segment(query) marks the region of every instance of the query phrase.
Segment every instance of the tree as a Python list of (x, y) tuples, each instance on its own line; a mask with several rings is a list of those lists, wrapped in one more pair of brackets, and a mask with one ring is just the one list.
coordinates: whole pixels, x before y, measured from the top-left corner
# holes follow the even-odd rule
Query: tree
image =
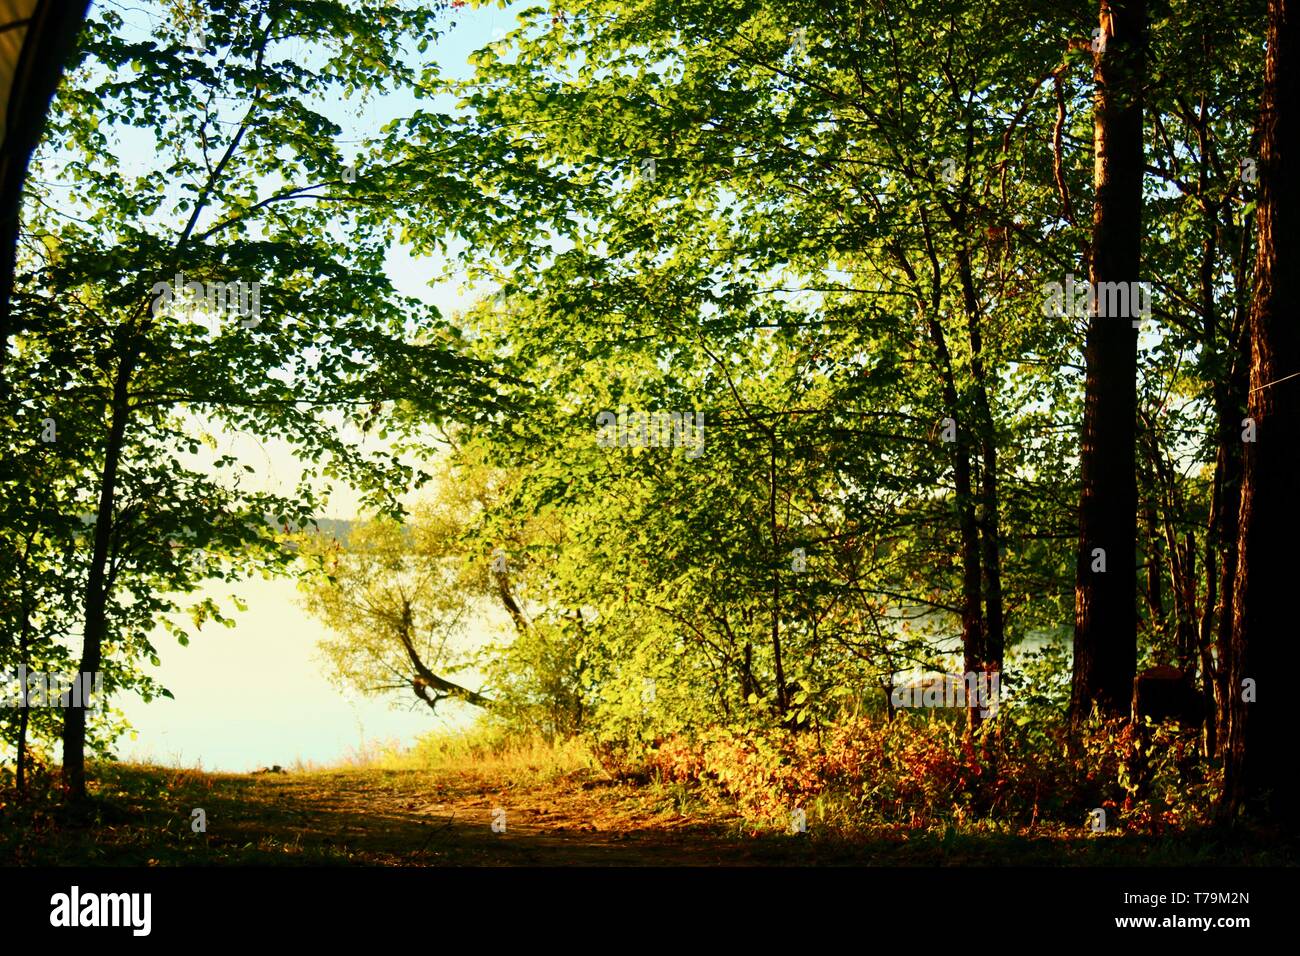
[[(320, 500), (313, 478), (342, 478), (360, 488), (377, 510), (399, 511), (393, 489), (422, 480), (390, 450), (367, 451), (339, 425), (386, 419), (397, 399), (433, 411), (489, 402), (490, 375), (455, 356), (455, 337), (433, 310), (396, 293), (382, 275), (386, 250), (397, 229), (393, 200), (365, 173), (347, 176), (337, 125), (320, 110), (332, 97), (402, 85), (414, 75), (396, 51), (413, 35), (423, 36), (437, 11), (395, 3), (359, 12), (342, 5), (271, 1), (259, 4), (215, 3), (201, 13), (177, 13), (143, 26), (107, 9), (89, 22), (81, 42), (81, 62), (60, 94), (39, 168), (56, 164), (78, 187), (74, 199), (51, 203), (47, 187), (36, 189), (25, 223), (26, 254), (15, 302), (23, 343), (61, 400), (78, 409), (73, 439), (93, 518), (80, 605), (81, 673), (99, 672), (107, 658), (152, 657), (149, 634), (202, 579), (283, 570), (292, 559), (275, 530), (307, 525)], [(222, 430), (285, 440), (300, 450), (305, 474), (291, 495), (260, 492), (233, 474), (233, 456), (206, 453)], [(85, 709), (69, 707), (63, 733), (65, 782), (73, 799), (85, 796)], [(154, 145), (139, 176), (123, 175), (108, 145), (111, 135)], [(194, 624), (225, 618), (212, 601), (194, 607)], [(315, 44), (306, 62), (293, 52), (306, 36)], [(411, 373), (416, 368), (443, 372), (436, 385)]]
[[(856, 4), (646, 4), (631, 12), (594, 0), (524, 13), (518, 33), (475, 54), (476, 78), (456, 87), (474, 114), (450, 128), (441, 117), (418, 116), (394, 129), (393, 147), (416, 190), (434, 161), (490, 204), (483, 216), (465, 216), (473, 270), (502, 284), (502, 294), (482, 310), (503, 327), (492, 344), (545, 401), (498, 436), (544, 501), (574, 501), (578, 488), (623, 502), (623, 521), (655, 533), (609, 529), (610, 595), (576, 582), (567, 602), (639, 605), (660, 617), (667, 634), (645, 637), (662, 655), (681, 634), (709, 677), (710, 706), (725, 715), (753, 697), (782, 722), (802, 684), (888, 686), (902, 665), (941, 666), (957, 630), (966, 670), (1001, 669), (1005, 647), (1036, 626), (1057, 625), (1072, 475), (1058, 464), (1069, 453), (1055, 431), (1072, 417), (1075, 400), (1060, 380), (1075, 351), (1068, 324), (1042, 319), (1040, 285), (1077, 248), (1071, 205), (1084, 164), (1070, 146), (1072, 12), (1049, 4), (1003, 11), (1034, 18), (1029, 42), (1005, 29), (1005, 18), (958, 3), (890, 5), (875, 18)], [(705, 410), (711, 450), (695, 464), (655, 455), (594, 455), (579, 447), (597, 413), (618, 407)], [(790, 549), (803, 548), (813, 573), (790, 573)], [(440, 233), (415, 219), (416, 240), (432, 248)]]
[(1071, 715), (1076, 724), (1087, 718), (1095, 706), (1109, 717), (1127, 713), (1136, 666), (1137, 624), (1135, 595), (1137, 499), (1136, 444), (1137, 392), (1137, 333), (1130, 311), (1109, 310), (1102, 290), (1116, 283), (1130, 291), (1126, 300), (1132, 304), (1140, 274), (1143, 191), (1143, 88), (1146, 74), (1147, 16), (1145, 0), (1102, 0), (1095, 54), (1095, 203), (1088, 275), (1092, 290), (1086, 349), (1086, 395), (1080, 454), (1079, 548), (1076, 566), (1076, 607)]
[(1300, 539), (1300, 508), (1295, 504), (1294, 481), (1300, 470), (1300, 331), (1294, 319), (1300, 300), (1300, 281), (1295, 266), (1300, 248), (1300, 193), (1288, 164), (1300, 156), (1300, 124), (1293, 112), (1300, 92), (1300, 13), (1292, 0), (1270, 0), (1264, 89), (1260, 123), (1258, 237), (1253, 300), (1249, 316), (1250, 360), (1249, 416), (1255, 427), (1255, 441), (1247, 443), (1243, 465), (1229, 684), (1231, 706), (1221, 814), (1230, 819), (1239, 810), (1294, 829), (1296, 800), (1289, 770), (1293, 755), (1282, 710), (1287, 700), (1287, 635), (1294, 633), (1293, 575), (1285, 558)]
[[(508, 728), (556, 739), (581, 730), (585, 706), (581, 657), (585, 629), (582, 610), (557, 609), (550, 586), (557, 550), (565, 547), (562, 526), (553, 512), (532, 513), (517, 500), (519, 474), (492, 465), (482, 443), (467, 443), (448, 451), (440, 466), (434, 495), (413, 506), (405, 522), (382, 518), (356, 523), (343, 541), (319, 534), (305, 539), (305, 552), (316, 571), (301, 583), (308, 608), (334, 632), (319, 643), (338, 683), (368, 694), (412, 693), (432, 709), (449, 697), (484, 709)], [(475, 650), (468, 645), (472, 622), (482, 620), (493, 605), (506, 615), (511, 636)], [(473, 665), (485, 675), (485, 685), (476, 692), (445, 677)]]
[(352, 525), (344, 542), (320, 535), (309, 541), (306, 553), (318, 560), (323, 576), (306, 583), (307, 607), (338, 635), (319, 644), (338, 682), (369, 694), (380, 694), (397, 689), (411, 691), (432, 709), (449, 696), (483, 708), (491, 703), (487, 698), (434, 672), (449, 662), (456, 669), (457, 644), (474, 612), (471, 596), (460, 586), (458, 562), (445, 523), (421, 507), (407, 525), (386, 517)]

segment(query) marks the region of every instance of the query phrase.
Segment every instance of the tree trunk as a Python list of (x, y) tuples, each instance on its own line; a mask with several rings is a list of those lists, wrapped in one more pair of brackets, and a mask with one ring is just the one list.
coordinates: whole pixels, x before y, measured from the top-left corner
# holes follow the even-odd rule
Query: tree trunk
[(1149, 490), (1144, 502), (1143, 511), (1148, 552), (1146, 563), (1146, 593), (1153, 635), (1162, 635), (1164, 631), (1165, 617), (1161, 563), (1163, 559), (1162, 540), (1157, 521), (1157, 502), (1159, 498), (1159, 490), (1154, 471), (1148, 463), (1143, 469), (1143, 478)]
[[(1233, 694), (1229, 686), (1233, 628), (1235, 616), (1235, 582), (1238, 563), (1238, 545), (1242, 471), (1244, 456), (1241, 413), (1247, 406), (1249, 387), (1249, 305), (1243, 302), (1237, 311), (1241, 318), (1234, 325), (1235, 333), (1226, 344), (1231, 357), (1225, 393), (1220, 405), (1220, 450), (1223, 455), (1224, 468), (1221, 489), (1222, 520), (1217, 533), (1224, 549), (1219, 590), (1221, 605), (1215, 642), (1218, 665), (1216, 676), (1216, 737), (1220, 746), (1225, 746), (1230, 733)], [(1239, 287), (1245, 288), (1250, 229), (1242, 229), (1241, 248), (1237, 270)]]
[(1003, 600), (1001, 576), (1000, 517), (997, 455), (997, 442), (982, 348), (981, 317), (969, 251), (963, 248), (958, 251), (958, 266), (968, 327), (974, 402), (978, 426), (981, 469), (979, 496), (979, 529), (984, 600), (983, 642), (981, 659), (982, 670), (1001, 672), (1005, 645)]
[[(129, 412), (129, 385), (134, 365), (133, 353), (122, 358), (114, 384), (110, 425), (101, 475), (92, 554), (85, 592), (83, 624), (83, 651), (78, 674), (89, 675), (99, 671), (102, 657), (102, 645), (107, 629), (106, 611), (108, 594), (107, 567), (111, 543), (117, 483)], [(63, 782), (70, 798), (79, 801), (86, 798), (85, 766), (86, 694), (74, 695), (66, 712), (63, 736)]]
[(777, 438), (774, 427), (769, 434), (769, 518), (773, 555), (772, 599), (771, 620), (771, 640), (773, 651), (776, 688), (776, 703), (779, 714), (784, 717), (788, 709), (788, 696), (785, 678), (780, 630), (780, 549), (777, 507)]
[[(1097, 707), (1107, 717), (1127, 714), (1136, 666), (1136, 547), (1137, 493), (1135, 448), (1136, 432), (1136, 331), (1130, 317), (1100, 314), (1101, 296), (1096, 296), (1090, 311), (1086, 348), (1086, 396), (1080, 460), (1081, 484), (1079, 553), (1076, 568), (1076, 622), (1070, 719), (1076, 727)], [(1096, 195), (1089, 276), (1094, 290), (1102, 283), (1131, 283), (1139, 281), (1143, 171), (1143, 99), (1147, 23), (1144, 0), (1101, 0), (1100, 21), (1104, 49), (1096, 55), (1095, 77), (1097, 85), (1094, 130)], [(1100, 560), (1094, 549), (1104, 552), (1104, 573)]]
[(27, 760), (26, 743), (30, 710), (25, 698), (25, 687), (24, 690), (24, 699), (20, 709), (19, 720), (15, 776), (15, 785), (18, 793), (23, 795), (26, 791), (26, 780)]
[(8, 114), (5, 119), (4, 135), (0, 139), (0, 399), (9, 400), (5, 371), (10, 336), (14, 331), (11, 304), (19, 239), (20, 217), (24, 185), (31, 156), (39, 143), (51, 101), (56, 91), (69, 55), (74, 47), (89, 4), (88, 0), (63, 0), (59, 3), (35, 3), (27, 5), (31, 15), (25, 23), (21, 20), (5, 26), (25, 25), (26, 31), (20, 41), (22, 55), (9, 69)]
[[(1249, 414), (1256, 424), (1256, 441), (1245, 445), (1241, 494), (1229, 687), (1232, 708), (1221, 813), (1230, 818), (1240, 811), (1295, 828), (1295, 790), (1289, 779), (1290, 748), (1283, 734), (1282, 708), (1289, 703), (1288, 663), (1285, 654), (1295, 630), (1294, 569), (1286, 558), (1300, 538), (1300, 511), (1294, 500), (1294, 484), (1300, 469), (1300, 326), (1296, 324), (1298, 256), (1300, 252), (1300, 195), (1290, 163), (1300, 158), (1296, 121), (1289, 115), (1300, 92), (1297, 76), (1297, 12), (1294, 0), (1270, 0), (1259, 163), (1258, 242), (1253, 302), (1249, 317), (1251, 348)], [(1256, 702), (1249, 702), (1242, 683), (1254, 681)]]
[[(1207, 756), (1215, 757), (1227, 734), (1230, 708), (1227, 671), (1231, 653), (1234, 578), (1236, 569), (1242, 450), (1242, 425), (1247, 389), (1246, 372), (1245, 310), (1234, 308), (1221, 346), (1222, 360), (1214, 389), (1217, 430), (1217, 447), (1211, 506), (1205, 541), (1206, 599), (1203, 610), (1200, 633), (1203, 680), (1206, 686), (1207, 717), (1205, 735)], [(1206, 347), (1216, 340), (1211, 280), (1205, 279)], [(1233, 266), (1238, 285), (1244, 289), (1246, 282), (1243, 269)], [(1243, 228), (1243, 249), (1249, 239), (1249, 230)], [(1244, 266), (1245, 254), (1239, 257)]]
[[(18, 793), (23, 794), (26, 790), (27, 769), (29, 764), (26, 745), (29, 726), (30, 708), (27, 696), (27, 669), (29, 662), (29, 653), (32, 609), (25, 587), (22, 599), (22, 615), (19, 638), (19, 661), (22, 677), (21, 697), (18, 730), (16, 746), (15, 785)], [(24, 564), (28, 555), (24, 552)], [(30, 537), (28, 541), (28, 549), (31, 543)]]
[[(962, 569), (962, 589), (961, 612), (964, 669), (968, 673), (982, 672), (985, 655), (981, 592), (982, 579), (979, 525), (976, 514), (971, 459), (971, 429), (962, 416), (950, 355), (941, 324), (932, 316), (927, 316), (927, 322), (942, 379), (944, 400), (956, 425), (956, 440), (953, 444), (954, 486), (958, 516)], [(979, 706), (968, 701), (968, 724), (972, 728), (980, 722)]]
[(415, 672), (410, 684), (416, 695), (436, 711), (436, 703), (447, 697), (453, 697), (485, 709), (492, 706), (492, 701), (473, 691), (440, 677), (430, 670), (420, 657), (414, 644), (413, 635), (414, 629), (413, 614), (409, 601), (404, 603), (402, 618), (398, 633), (398, 637), (404, 648)]

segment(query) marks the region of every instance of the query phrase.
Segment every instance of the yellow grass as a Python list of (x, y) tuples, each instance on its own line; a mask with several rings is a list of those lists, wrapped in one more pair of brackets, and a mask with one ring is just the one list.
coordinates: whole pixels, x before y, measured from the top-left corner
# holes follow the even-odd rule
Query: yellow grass
[[(576, 739), (550, 742), (539, 735), (522, 738), (487, 722), (481, 722), (465, 730), (433, 732), (420, 739), (412, 748), (402, 748), (394, 743), (372, 743), (350, 754), (336, 765), (338, 769), (409, 770), (459, 772), (471, 769), (480, 775), (513, 779), (550, 780), (585, 770), (599, 770), (599, 765), (584, 742)], [(314, 770), (327, 768), (298, 766), (297, 770)]]

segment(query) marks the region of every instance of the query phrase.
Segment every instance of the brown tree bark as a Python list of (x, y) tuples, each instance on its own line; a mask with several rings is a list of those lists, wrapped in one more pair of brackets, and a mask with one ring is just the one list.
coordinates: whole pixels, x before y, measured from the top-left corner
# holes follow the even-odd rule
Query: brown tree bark
[[(1076, 622), (1070, 719), (1076, 727), (1097, 707), (1107, 717), (1127, 714), (1136, 664), (1136, 524), (1137, 520), (1136, 441), (1136, 331), (1129, 317), (1098, 314), (1101, 301), (1094, 301), (1089, 319), (1086, 348), (1086, 396), (1081, 448), (1080, 536), (1076, 573)], [(1102, 283), (1139, 281), (1142, 211), (1143, 159), (1143, 97), (1148, 22), (1144, 0), (1102, 0), (1100, 10), (1102, 48), (1095, 57), (1096, 96), (1094, 130), (1096, 192), (1089, 278), (1095, 290)], [(1094, 549), (1104, 550), (1105, 572), (1094, 571)]]
[[(1229, 686), (1235, 606), (1235, 578), (1237, 569), (1241, 486), (1244, 455), (1242, 416), (1249, 397), (1249, 324), (1250, 304), (1239, 297), (1233, 329), (1226, 346), (1232, 357), (1218, 404), (1220, 421), (1220, 508), (1223, 516), (1218, 531), (1223, 553), (1219, 592), (1221, 605), (1215, 639), (1215, 649), (1218, 663), (1215, 675), (1216, 720), (1215, 733), (1219, 746), (1226, 746), (1232, 715), (1232, 693)], [(1242, 228), (1234, 275), (1236, 288), (1243, 289), (1248, 283), (1251, 229)]]
[[(1199, 640), (1208, 713), (1205, 732), (1206, 753), (1213, 758), (1227, 736), (1230, 708), (1227, 673), (1231, 650), (1241, 473), (1243, 449), (1242, 424), (1248, 389), (1248, 367), (1246, 330), (1249, 307), (1243, 303), (1231, 311), (1221, 344), (1217, 344), (1215, 313), (1210, 275), (1203, 280), (1206, 346), (1222, 350), (1221, 374), (1214, 387), (1217, 433), (1217, 446), (1210, 514), (1205, 537), (1206, 599), (1203, 606)], [(1249, 246), (1249, 229), (1241, 229), (1242, 254), (1235, 256), (1234, 275), (1237, 288), (1246, 288), (1248, 271), (1246, 252)], [(1218, 226), (1217, 214), (1210, 231)], [(1213, 255), (1212, 243), (1206, 257)]]
[[(1300, 538), (1300, 512), (1293, 489), (1300, 468), (1300, 328), (1295, 319), (1300, 293), (1297, 265), (1300, 248), (1300, 193), (1290, 163), (1300, 158), (1296, 121), (1292, 115), (1299, 92), (1297, 53), (1299, 11), (1295, 0), (1270, 0), (1264, 92), (1260, 126), (1259, 189), (1256, 220), (1258, 239), (1253, 303), (1249, 316), (1250, 354), (1250, 389), (1248, 411), (1256, 426), (1256, 442), (1245, 444), (1239, 518), (1238, 553), (1228, 687), (1232, 711), (1227, 742), (1225, 784), (1219, 812), (1227, 819), (1241, 812), (1296, 828), (1295, 790), (1289, 779), (1290, 748), (1282, 732), (1290, 724), (1281, 713), (1289, 698), (1286, 652), (1295, 633), (1294, 568), (1288, 556)], [(1256, 702), (1246, 701), (1242, 683), (1254, 680)]]

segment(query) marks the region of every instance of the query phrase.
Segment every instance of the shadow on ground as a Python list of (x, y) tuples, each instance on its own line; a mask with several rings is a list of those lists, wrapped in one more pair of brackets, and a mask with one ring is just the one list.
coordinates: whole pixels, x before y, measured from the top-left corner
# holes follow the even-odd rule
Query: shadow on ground
[[(1004, 864), (1155, 865), (1286, 863), (1257, 838), (1231, 840), (1210, 831), (1157, 837), (1032, 831), (1027, 833), (938, 831), (880, 827), (856, 835), (820, 834), (811, 819), (809, 832), (795, 835), (756, 830), (725, 806), (701, 800), (683, 802), (680, 790), (614, 783), (589, 770), (545, 780), (488, 779), (474, 772), (361, 770), (252, 775), (207, 774), (200, 771), (104, 764), (96, 769), (95, 801), (88, 813), (76, 817), (50, 798), (0, 802), (0, 862), (10, 865), (306, 865), (459, 866), (992, 865)], [(203, 810), (206, 832), (195, 832), (198, 810)]]

